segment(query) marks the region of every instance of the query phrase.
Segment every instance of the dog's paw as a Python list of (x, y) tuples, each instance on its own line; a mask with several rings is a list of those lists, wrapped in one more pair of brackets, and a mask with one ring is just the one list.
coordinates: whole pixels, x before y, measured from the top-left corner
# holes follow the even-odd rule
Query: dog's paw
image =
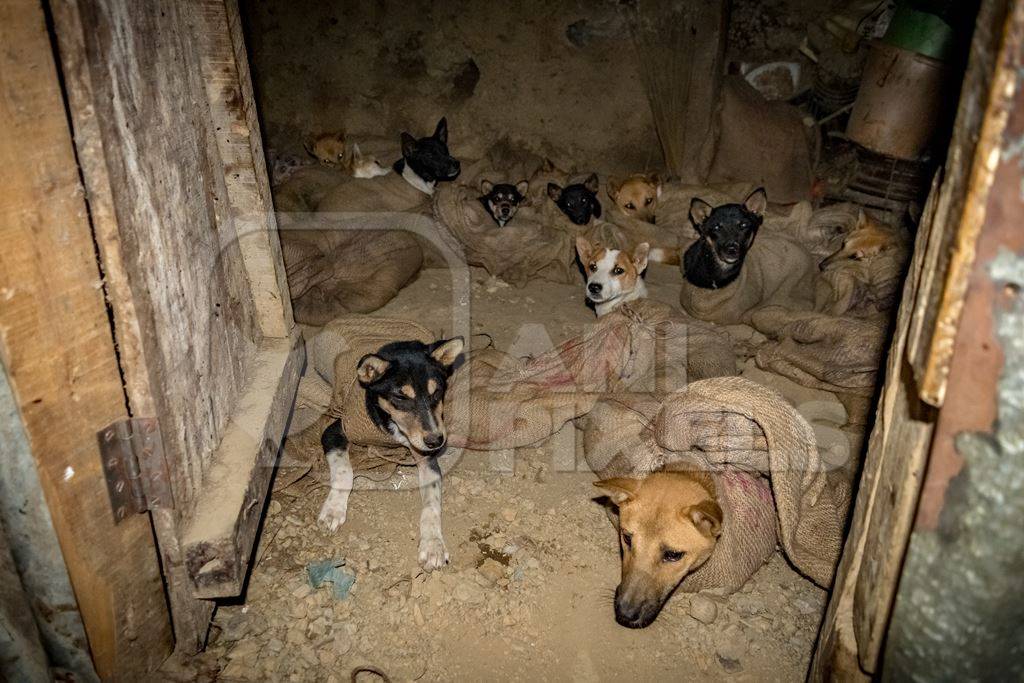
[(345, 523), (347, 516), (347, 497), (331, 492), (325, 501), (320, 511), (318, 518), (318, 523), (323, 527), (332, 532), (336, 531)]
[(426, 571), (430, 572), (441, 568), (449, 563), (449, 555), (443, 539), (440, 535), (434, 535), (421, 538), (419, 546), (419, 563)]

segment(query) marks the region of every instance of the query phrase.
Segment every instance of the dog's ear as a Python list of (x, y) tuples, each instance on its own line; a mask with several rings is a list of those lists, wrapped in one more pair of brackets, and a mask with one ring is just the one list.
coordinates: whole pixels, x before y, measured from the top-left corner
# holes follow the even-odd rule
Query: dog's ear
[(452, 370), (461, 357), (464, 349), (464, 341), (463, 337), (459, 336), (446, 340), (440, 340), (430, 345), (430, 353), (431, 357), (447, 369)]
[(633, 252), (633, 261), (636, 267), (638, 275), (647, 269), (650, 250), (650, 245), (646, 242), (642, 242), (636, 246)]
[(647, 173), (647, 181), (656, 188), (656, 198), (661, 198), (664, 183), (660, 173), (656, 172)]
[(702, 225), (710, 215), (714, 208), (707, 202), (695, 196), (691, 201), (689, 213), (689, 217), (694, 226), (700, 231)]
[(600, 201), (595, 196), (592, 201), (592, 209), (594, 217), (601, 218), (602, 208)]
[(576, 237), (576, 248), (580, 261), (586, 265), (586, 262), (589, 258), (590, 253), (592, 253), (594, 247), (593, 246), (586, 237), (581, 235)]
[(481, 181), (480, 189), (483, 195), (489, 195), (493, 189), (494, 185), (493, 183), (485, 179)]
[(767, 198), (764, 188), (756, 188), (745, 200), (743, 205), (746, 210), (758, 216), (763, 216), (767, 206)]
[(401, 149), (403, 157), (407, 157), (411, 156), (415, 153), (417, 142), (413, 136), (406, 132), (401, 132)]
[(598, 177), (596, 173), (591, 173), (583, 182), (584, 187), (590, 192), (596, 194), (599, 188), (599, 181)]
[(365, 386), (369, 386), (381, 379), (390, 366), (390, 362), (374, 354), (370, 354), (363, 357), (359, 362), (357, 368), (357, 378), (361, 385)]
[(622, 181), (614, 177), (608, 177), (606, 190), (608, 195), (614, 202), (616, 199), (621, 188)]
[(717, 502), (707, 499), (695, 505), (689, 506), (683, 509), (682, 513), (703, 535), (713, 538), (720, 536), (722, 532), (723, 513)]
[(446, 145), (448, 141), (448, 129), (446, 117), (442, 117), (437, 124), (434, 132), (433, 137)]
[(618, 477), (594, 482), (594, 486), (608, 491), (609, 497), (613, 503), (620, 506), (635, 496), (641, 484), (640, 480), (632, 478)]
[(358, 143), (354, 143), (351, 147), (351, 156), (353, 160), (358, 161), (362, 161), (363, 157)]
[(518, 193), (523, 196), (524, 200), (526, 198), (529, 188), (529, 183), (527, 180), (523, 180), (517, 183), (516, 183), (515, 187)]
[(554, 183), (548, 183), (547, 188), (547, 193), (550, 198), (555, 202), (559, 201), (563, 193), (563, 189), (558, 185)]

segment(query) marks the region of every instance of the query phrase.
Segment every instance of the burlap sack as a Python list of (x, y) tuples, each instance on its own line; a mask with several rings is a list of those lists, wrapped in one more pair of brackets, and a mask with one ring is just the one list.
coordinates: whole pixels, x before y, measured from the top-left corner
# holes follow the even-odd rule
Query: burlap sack
[[(842, 543), (842, 534), (850, 499), (850, 486), (844, 471), (826, 472), (817, 450), (813, 430), (806, 420), (778, 394), (747, 379), (732, 377), (699, 381), (658, 401), (607, 399), (593, 409), (583, 421), (585, 457), (597, 476), (638, 476), (671, 466), (699, 467), (716, 473), (716, 491), (725, 516), (722, 536), (708, 562), (683, 582), (683, 590), (721, 589), (729, 592), (740, 587), (771, 553), (776, 539), (794, 566), (823, 588), (830, 586)], [(770, 482), (771, 497), (766, 495), (763, 476)]]
[(559, 430), (567, 422), (588, 412), (600, 397), (625, 391), (666, 393), (685, 385), (694, 379), (737, 374), (735, 355), (730, 339), (715, 327), (689, 319), (661, 303), (644, 300), (629, 303), (599, 319), (592, 330), (534, 358), (518, 359), (494, 350), (472, 353), (467, 364), (454, 375), (451, 389), (469, 393), (468, 411), (449, 416), (450, 443), (475, 450), (497, 450), (534, 445)]
[(877, 376), (887, 344), (888, 318), (879, 314), (870, 318), (836, 317), (820, 314), (795, 312), (778, 308), (767, 308), (759, 311), (752, 318), (752, 326), (774, 339), (758, 348), (756, 362), (759, 367), (790, 378), (803, 385), (833, 392), (872, 396), (877, 380)]
[(815, 280), (817, 268), (810, 254), (798, 243), (773, 232), (759, 232), (746, 256), (739, 277), (720, 289), (708, 289), (695, 286), (684, 280), (680, 293), (680, 304), (685, 311), (695, 318), (725, 325), (741, 323), (749, 324), (754, 311), (767, 306), (779, 306), (794, 311), (811, 310), (814, 306)]
[(724, 79), (717, 113), (713, 121), (714, 157), (707, 179), (709, 183), (747, 182), (765, 188), (771, 201), (786, 204), (809, 199), (811, 187), (811, 151), (808, 131), (797, 108), (785, 103), (768, 101), (742, 77), (731, 76)]
[(418, 274), (423, 263), (423, 250), (412, 233), (394, 230), (356, 229), (352, 226), (339, 226), (333, 219), (305, 213), (302, 218), (280, 228), (282, 251), (296, 322), (313, 325), (322, 325), (345, 313), (367, 313), (378, 309), (389, 301)]
[[(735, 355), (729, 338), (714, 327), (688, 319), (663, 304), (641, 300), (599, 319), (591, 331), (567, 341), (547, 353), (523, 360), (492, 349), (473, 350), (451, 379), (445, 401), (445, 416), (451, 449), (496, 450), (534, 445), (559, 430), (565, 423), (586, 413), (602, 395), (627, 391), (672, 391), (693, 379), (737, 374)], [(394, 442), (367, 419), (363, 405), (364, 393), (354, 380), (358, 359), (391, 341), (415, 339), (428, 342), (438, 337), (421, 326), (405, 321), (348, 315), (327, 325), (309, 344), (307, 372), (300, 383), (298, 405), (291, 431), (307, 453), (296, 447), (288, 454), (296, 466), (319, 459), (318, 434), (332, 418), (341, 418), (351, 443), (378, 448), (393, 446)]]
[[(577, 275), (571, 257), (576, 231), (567, 220), (560, 220), (551, 211), (554, 206), (546, 196), (547, 182), (566, 183), (566, 177), (545, 165), (540, 157), (523, 158), (511, 152), (506, 144), (495, 147), (487, 157), (466, 167), (456, 182), (439, 187), (435, 193), (433, 205), (434, 215), (460, 246), (468, 264), (484, 267), (489, 273), (519, 288), (537, 278), (566, 283), (574, 282)], [(480, 182), (485, 179), (495, 182), (515, 183), (526, 178), (530, 184), (527, 201), (522, 204), (512, 221), (503, 227), (497, 226), (480, 201)]]

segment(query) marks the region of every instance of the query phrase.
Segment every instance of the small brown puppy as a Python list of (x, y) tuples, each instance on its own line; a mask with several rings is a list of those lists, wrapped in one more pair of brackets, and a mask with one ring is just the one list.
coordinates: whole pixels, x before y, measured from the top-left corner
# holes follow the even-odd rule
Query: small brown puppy
[(635, 174), (623, 180), (609, 179), (607, 187), (608, 195), (623, 212), (634, 218), (651, 223), (655, 223), (657, 204), (662, 192), (662, 181), (657, 173)]
[(835, 263), (845, 260), (862, 260), (869, 259), (885, 251), (902, 246), (896, 232), (872, 218), (862, 210), (858, 213), (858, 221), (856, 227), (845, 237), (841, 248), (822, 261), (819, 266), (820, 270), (825, 270)]
[(669, 597), (686, 576), (709, 559), (722, 532), (723, 512), (718, 503), (714, 482), (708, 473), (695, 471), (658, 471), (642, 479), (615, 478), (598, 481), (595, 485), (609, 492), (610, 499), (618, 507), (619, 527), (622, 554), (620, 582), (616, 590), (614, 604), (616, 621), (627, 628), (644, 628), (653, 622)]
[(316, 158), (321, 164), (328, 165), (340, 164), (345, 160), (346, 152), (346, 145), (345, 134), (339, 132), (320, 135), (305, 145), (306, 152)]

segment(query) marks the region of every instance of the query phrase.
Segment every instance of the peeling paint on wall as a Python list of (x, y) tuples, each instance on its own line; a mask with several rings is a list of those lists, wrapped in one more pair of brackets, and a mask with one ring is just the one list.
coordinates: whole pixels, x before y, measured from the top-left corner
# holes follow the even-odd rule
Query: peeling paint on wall
[(883, 680), (917, 681), (1022, 680), (1024, 676), (1024, 562), (1024, 258), (1003, 248), (988, 267), (993, 283), (1003, 291), (996, 298), (992, 319), (1005, 359), (997, 388), (998, 416), (992, 433), (959, 433), (955, 447), (966, 463), (961, 472), (950, 484), (938, 529), (913, 533), (895, 605), (884, 665)]

